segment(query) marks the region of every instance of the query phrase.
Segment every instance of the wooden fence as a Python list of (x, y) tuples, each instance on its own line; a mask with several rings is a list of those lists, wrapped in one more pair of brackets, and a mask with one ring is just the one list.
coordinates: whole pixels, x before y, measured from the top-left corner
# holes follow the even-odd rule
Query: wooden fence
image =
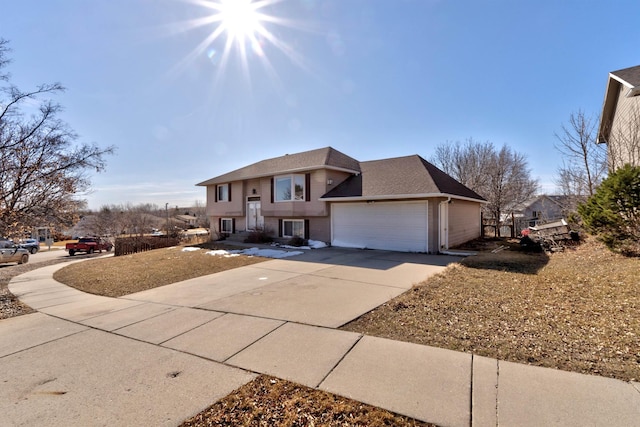
[(176, 237), (156, 236), (137, 236), (135, 237), (123, 237), (115, 239), (115, 256), (119, 256), (152, 250), (155, 249), (180, 245), (180, 239)]

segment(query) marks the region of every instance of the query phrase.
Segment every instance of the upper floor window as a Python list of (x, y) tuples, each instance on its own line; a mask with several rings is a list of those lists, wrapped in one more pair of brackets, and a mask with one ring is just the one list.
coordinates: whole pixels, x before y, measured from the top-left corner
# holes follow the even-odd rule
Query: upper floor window
[(216, 192), (216, 201), (220, 202), (221, 201), (230, 201), (230, 185), (228, 184), (220, 184), (222, 185), (217, 185)]
[(274, 198), (276, 202), (285, 201), (305, 201), (306, 181), (304, 174), (297, 174), (293, 175), (281, 176), (275, 178), (274, 182), (275, 184), (275, 196)]

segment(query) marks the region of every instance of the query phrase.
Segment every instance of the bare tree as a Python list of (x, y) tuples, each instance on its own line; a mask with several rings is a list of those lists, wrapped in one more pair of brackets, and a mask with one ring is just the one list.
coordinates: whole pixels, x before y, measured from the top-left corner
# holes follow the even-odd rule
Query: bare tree
[(164, 222), (163, 218), (157, 215), (160, 211), (157, 205), (151, 204), (144, 204), (134, 205), (130, 204), (122, 205), (112, 205), (103, 205), (98, 212), (94, 213), (92, 221), (87, 221), (85, 228), (89, 234), (94, 235), (116, 237), (127, 234), (132, 235), (142, 235), (151, 233), (153, 229), (161, 226)]
[(478, 142), (470, 138), (465, 143), (455, 142), (438, 146), (431, 160), (437, 166), (454, 178), (486, 199), (488, 202), (484, 209), (488, 214), (499, 222), (503, 214), (507, 212), (509, 208), (525, 201), (535, 195), (538, 188), (537, 180), (533, 179), (525, 156), (512, 150), (506, 144), (498, 151), (491, 142)]
[(495, 152), (495, 148), (491, 142), (480, 142), (469, 138), (464, 143), (458, 142), (448, 142), (442, 145), (436, 147), (434, 162), (438, 167), (451, 176), (455, 178), (466, 186), (474, 190), (482, 187), (486, 180), (486, 168)]
[(492, 155), (486, 170), (488, 184), (487, 189), (482, 189), (480, 193), (489, 202), (485, 208), (490, 213), (493, 218), (501, 220), (503, 213), (508, 213), (509, 209), (525, 201), (536, 194), (538, 187), (538, 181), (530, 177), (530, 170), (528, 167), (526, 157), (522, 154), (515, 152), (505, 145), (497, 152)]
[(206, 210), (206, 204), (200, 200), (195, 200), (192, 209), (194, 214), (198, 219), (198, 227), (210, 228), (210, 221), (207, 215)]
[(558, 170), (558, 175), (555, 182), (565, 196), (570, 196), (568, 200), (573, 200), (573, 206), (567, 206), (572, 210), (576, 209), (577, 203), (594, 194), (597, 187), (602, 180), (607, 168), (605, 147), (596, 143), (595, 137), (597, 129), (597, 121), (592, 117), (585, 114), (581, 109), (570, 115), (568, 124), (563, 124), (561, 132), (555, 134), (558, 141), (556, 148), (561, 154), (563, 158), (563, 164)]
[[(76, 143), (78, 137), (67, 124), (57, 117), (62, 109), (60, 105), (46, 98), (64, 90), (60, 83), (43, 84), (30, 91), (23, 91), (10, 83), (0, 89), (0, 164), (0, 235), (11, 236), (21, 235), (29, 227), (46, 225), (54, 227), (69, 226), (77, 220), (77, 212), (85, 203), (76, 195), (90, 189), (89, 170), (102, 171), (105, 166), (104, 157), (114, 151), (114, 147), (102, 148), (92, 144)], [(7, 40), (0, 39), (0, 70), (8, 63), (7, 55)], [(0, 79), (9, 82), (9, 74), (0, 74)], [(35, 103), (39, 104), (33, 113), (28, 114)]]

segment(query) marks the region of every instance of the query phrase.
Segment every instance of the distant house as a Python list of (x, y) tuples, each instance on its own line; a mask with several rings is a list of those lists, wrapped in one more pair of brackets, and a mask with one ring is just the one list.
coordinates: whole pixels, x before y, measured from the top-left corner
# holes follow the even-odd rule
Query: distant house
[(612, 171), (628, 163), (640, 167), (640, 65), (609, 73), (598, 132), (597, 142), (607, 144), (609, 167)]
[(485, 202), (483, 198), (417, 155), (372, 161), (360, 162), (330, 147), (263, 160), (197, 184), (207, 187), (207, 213), (215, 234), (230, 234), (248, 230), (264, 229), (271, 232), (276, 237), (285, 239), (295, 236), (328, 242), (336, 246), (434, 253), (481, 236), (481, 205)]
[(503, 219), (503, 223), (512, 224), (512, 219), (515, 224), (514, 233), (518, 234), (521, 230), (526, 229), (531, 226), (535, 226), (560, 219), (566, 217), (567, 213), (567, 208), (572, 201), (569, 196), (553, 195), (539, 195), (529, 199), (524, 202), (509, 207), (506, 212)]
[(183, 215), (176, 215), (176, 217), (175, 218), (185, 224), (187, 227), (192, 228), (196, 226), (197, 226), (198, 221), (198, 217), (194, 215), (185, 214)]

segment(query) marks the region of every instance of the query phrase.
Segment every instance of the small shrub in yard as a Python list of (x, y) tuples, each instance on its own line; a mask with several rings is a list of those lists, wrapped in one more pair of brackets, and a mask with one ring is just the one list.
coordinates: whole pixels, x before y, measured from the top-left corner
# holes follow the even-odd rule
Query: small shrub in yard
[(273, 238), (270, 232), (266, 230), (255, 230), (250, 233), (244, 241), (246, 243), (269, 243), (273, 242)]
[(597, 234), (598, 238), (602, 241), (611, 249), (627, 255), (640, 256), (640, 195), (640, 168), (628, 164), (623, 167), (611, 173), (601, 184), (594, 195), (590, 197), (585, 204), (579, 205), (578, 210), (588, 231)]
[(308, 245), (308, 241), (299, 236), (295, 236), (293, 237), (287, 241), (287, 245), (292, 246), (299, 247)]

